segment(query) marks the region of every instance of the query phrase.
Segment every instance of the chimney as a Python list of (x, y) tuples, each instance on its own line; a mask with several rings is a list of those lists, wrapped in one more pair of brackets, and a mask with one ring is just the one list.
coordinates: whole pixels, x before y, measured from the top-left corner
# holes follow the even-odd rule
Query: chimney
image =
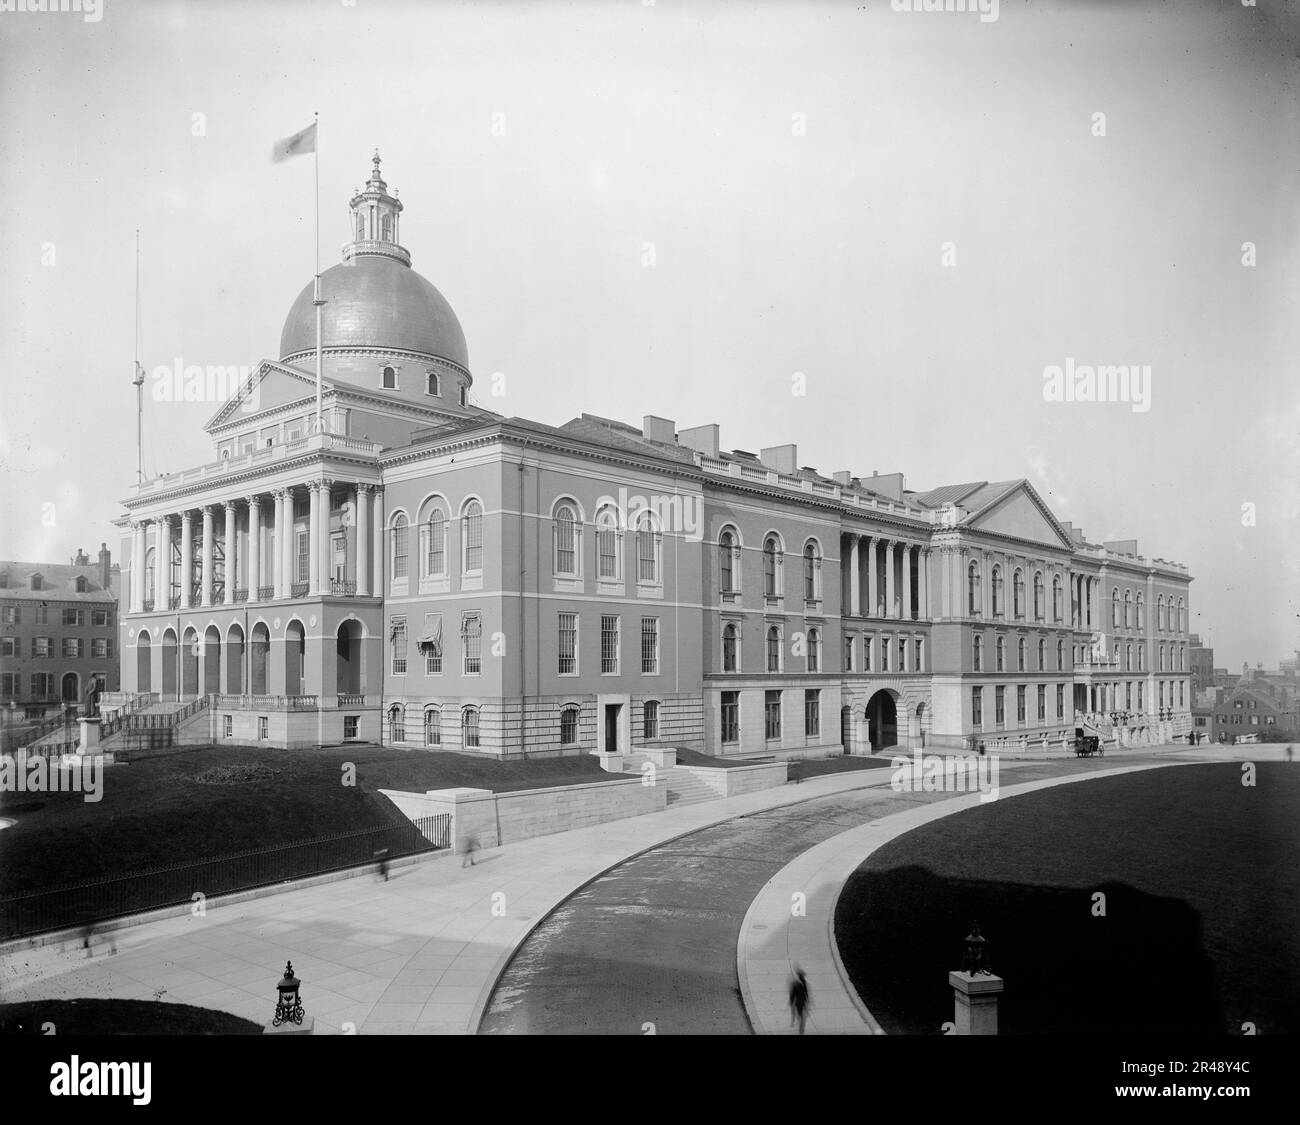
[(794, 443), (780, 446), (770, 447), (761, 449), (759, 459), (766, 467), (783, 475), (793, 475), (797, 470), (797, 447)]
[(904, 475), (900, 473), (881, 475), (874, 469), (871, 478), (862, 480), (862, 485), (872, 491), (901, 503), (905, 485)]
[(677, 436), (680, 444), (697, 452), (716, 459), (719, 457), (720, 443), (720, 427), (716, 424), (708, 424), (680, 431)]
[(647, 414), (643, 419), (643, 437), (647, 440), (670, 445), (676, 443), (676, 427), (674, 421)]
[(102, 542), (98, 557), (100, 570), (101, 586), (104, 590), (111, 590), (111, 552), (107, 549), (106, 542)]
[(851, 485), (852, 481), (852, 472), (847, 471), (837, 471), (833, 473), (833, 478), (841, 487), (847, 487)]

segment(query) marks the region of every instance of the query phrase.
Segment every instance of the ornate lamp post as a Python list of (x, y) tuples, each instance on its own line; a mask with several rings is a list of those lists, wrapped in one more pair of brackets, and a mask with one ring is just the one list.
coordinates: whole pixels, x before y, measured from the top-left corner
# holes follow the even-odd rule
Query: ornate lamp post
[(983, 975), (993, 975), (988, 963), (987, 940), (981, 935), (977, 920), (972, 925), (972, 931), (965, 939), (965, 948), (962, 964), (962, 971), (974, 976)]
[(303, 1023), (304, 1011), (299, 996), (300, 981), (294, 976), (291, 962), (287, 962), (284, 978), (277, 984), (278, 999), (275, 1015), (272, 1022), (276, 1027), (289, 1022), (299, 1025)]

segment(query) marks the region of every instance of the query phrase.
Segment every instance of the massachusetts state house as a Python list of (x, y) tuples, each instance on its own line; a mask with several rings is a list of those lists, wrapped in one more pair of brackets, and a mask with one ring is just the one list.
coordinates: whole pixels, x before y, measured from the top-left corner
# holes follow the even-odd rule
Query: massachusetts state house
[(648, 416), (638, 425), (582, 414), (559, 426), (499, 415), (471, 404), (469, 350), (454, 311), (400, 245), (401, 202), (387, 191), (377, 153), (368, 183), (354, 198), (343, 260), (322, 274), (321, 426), (317, 427), (316, 308), (310, 283), (287, 311), (277, 360), (266, 359), (208, 423), (212, 461), (140, 483), (123, 503), (124, 606), (120, 615), (122, 692), (135, 705), (185, 703), (188, 740), (282, 747), (366, 741), (512, 757), (682, 746), (722, 755), (826, 755), (888, 746), (989, 747), (1061, 740), (1083, 724), (1123, 743), (1172, 740), (1190, 730), (1188, 568), (1140, 553), (1134, 540), (1095, 543), (1053, 513), (1026, 480), (961, 482), (912, 491), (901, 474), (822, 473), (801, 463), (795, 446), (724, 450), (719, 427)]

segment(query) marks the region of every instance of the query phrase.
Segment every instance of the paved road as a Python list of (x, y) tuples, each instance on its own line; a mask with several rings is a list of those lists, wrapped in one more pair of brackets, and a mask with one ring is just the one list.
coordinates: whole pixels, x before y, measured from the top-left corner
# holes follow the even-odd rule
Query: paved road
[[(881, 787), (825, 797), (736, 819), (688, 834), (617, 865), (565, 901), (523, 942), (492, 993), (479, 1028), (483, 1034), (641, 1034), (652, 1023), (657, 1034), (746, 1034), (752, 1030), (741, 999), (737, 974), (737, 945), (742, 921), (753, 899), (773, 875), (803, 852), (834, 835), (921, 804), (952, 797), (945, 793), (895, 793), (888, 788), (889, 772), (882, 771)], [(1006, 784), (1078, 772), (1094, 772), (1116, 763), (1104, 759), (1025, 764), (1003, 773)], [(1134, 755), (1124, 764), (1139, 764)]]

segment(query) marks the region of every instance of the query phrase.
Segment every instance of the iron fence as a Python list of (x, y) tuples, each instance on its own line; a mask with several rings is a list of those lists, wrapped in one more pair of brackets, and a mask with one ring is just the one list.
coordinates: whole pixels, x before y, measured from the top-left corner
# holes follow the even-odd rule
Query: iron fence
[(375, 863), (382, 856), (388, 859), (451, 847), (451, 814), (441, 814), (406, 822), (332, 834), (306, 840), (80, 882), (63, 886), (0, 897), (0, 938), (7, 939), (71, 927), (87, 926), (100, 921), (193, 901), (197, 894), (207, 898)]

